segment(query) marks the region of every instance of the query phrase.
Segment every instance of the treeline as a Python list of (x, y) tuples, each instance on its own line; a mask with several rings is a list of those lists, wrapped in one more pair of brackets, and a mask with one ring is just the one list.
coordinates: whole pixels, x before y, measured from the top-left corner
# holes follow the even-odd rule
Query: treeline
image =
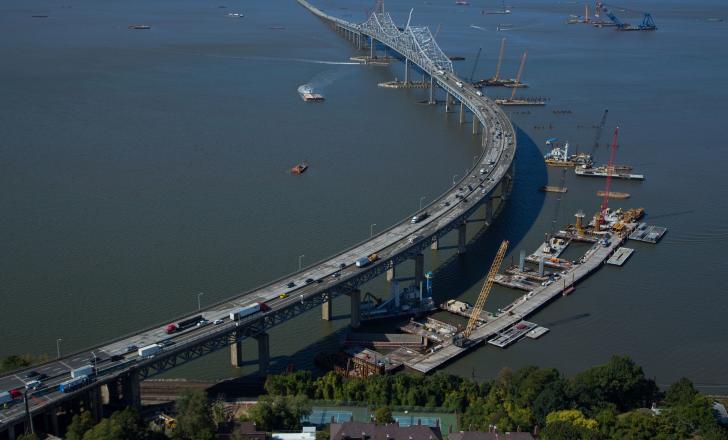
[(16, 370), (22, 368), (35, 364), (43, 362), (47, 360), (47, 356), (35, 356), (28, 354), (23, 355), (10, 355), (1, 359), (0, 360), (0, 373), (3, 373)]
[[(429, 408), (441, 408), (458, 413), (462, 430), (487, 430), (492, 424), (502, 431), (532, 431), (539, 426), (541, 439), (681, 439), (697, 437), (704, 439), (728, 439), (728, 432), (718, 425), (713, 415), (711, 401), (698, 393), (688, 379), (681, 379), (662, 393), (651, 379), (646, 378), (642, 369), (627, 357), (614, 356), (608, 363), (591, 368), (570, 378), (565, 377), (553, 368), (526, 367), (515, 371), (503, 369), (495, 380), (480, 383), (453, 375), (440, 373), (430, 376), (399, 374), (388, 376), (374, 376), (364, 379), (345, 379), (333, 373), (316, 378), (306, 371), (268, 377), (265, 390), (272, 396), (305, 396), (311, 399), (361, 402), (374, 407), (395, 406), (413, 406)], [(660, 403), (659, 416), (648, 409), (655, 403)]]

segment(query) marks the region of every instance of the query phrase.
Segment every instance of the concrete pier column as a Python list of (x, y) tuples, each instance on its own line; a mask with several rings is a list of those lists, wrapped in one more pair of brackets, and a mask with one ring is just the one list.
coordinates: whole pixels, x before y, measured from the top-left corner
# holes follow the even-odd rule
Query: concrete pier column
[(243, 363), (243, 353), (242, 344), (240, 340), (230, 345), (230, 352), (231, 366), (237, 368), (241, 367)]
[(459, 123), (460, 125), (464, 124), (465, 120), (465, 109), (464, 104), (462, 101), (460, 104), (459, 119)]
[(479, 122), (478, 118), (474, 115), (473, 116), (473, 120), (472, 125), (473, 129), (472, 134), (474, 135), (478, 134), (479, 130)]
[(396, 275), (395, 267), (393, 264), (386, 272), (386, 281), (390, 282), (393, 281)]
[(55, 407), (51, 409), (50, 416), (50, 425), (51, 433), (55, 436), (60, 436), (60, 433), (58, 417), (58, 408)]
[(420, 253), (413, 258), (415, 263), (414, 280), (416, 285), (420, 285), (425, 280), (424, 275), (424, 255)]
[(352, 328), (359, 328), (360, 324), (360, 312), (361, 294), (360, 290), (357, 289), (350, 292), (349, 291), (349, 295), (351, 300), (351, 317), (350, 324)]
[(525, 250), (521, 250), (520, 252), (519, 259), (519, 271), (522, 272), (524, 271), (525, 267), (525, 258), (526, 254)]
[(9, 440), (16, 440), (15, 427), (13, 424), (9, 424), (7, 430), (7, 436)]
[(448, 92), (446, 92), (445, 109), (445, 111), (446, 113), (450, 111), (451, 97), (450, 93)]
[(374, 50), (375, 40), (370, 35), (370, 59), (373, 58), (374, 58)]
[(266, 376), (268, 373), (270, 358), (270, 350), (269, 337), (268, 333), (264, 333), (254, 336), (258, 343), (258, 356), (259, 370), (258, 372), (260, 376)]
[(127, 406), (131, 406), (137, 408), (141, 408), (141, 403), (140, 380), (137, 371), (132, 371), (123, 377), (123, 384), (124, 404)]
[(103, 409), (101, 399), (101, 394), (100, 387), (95, 387), (88, 392), (88, 409), (94, 420), (98, 422), (103, 418)]
[(430, 91), (429, 104), (435, 104), (434, 97), (434, 79), (432, 75), (430, 75)]
[(458, 226), (458, 254), (464, 254), (466, 251), (466, 236), (467, 224), (464, 222)]
[(439, 250), (439, 239), (435, 238), (432, 242), (430, 248), (432, 250)]
[(322, 303), (322, 320), (332, 321), (332, 299), (330, 293), (329, 296), (327, 300)]
[(405, 70), (404, 83), (407, 84), (409, 83), (409, 72), (410, 74), (409, 60), (407, 57), (405, 60)]

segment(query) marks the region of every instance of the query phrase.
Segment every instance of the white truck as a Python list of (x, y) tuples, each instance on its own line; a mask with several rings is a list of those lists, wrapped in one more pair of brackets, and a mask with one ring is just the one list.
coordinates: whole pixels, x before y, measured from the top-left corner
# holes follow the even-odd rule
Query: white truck
[(152, 344), (147, 346), (139, 348), (138, 351), (138, 356), (144, 358), (153, 356), (161, 351), (163, 347), (159, 344)]
[(95, 371), (95, 367), (91, 365), (87, 365), (70, 371), (72, 379), (73, 378), (78, 378), (82, 376), (92, 376)]

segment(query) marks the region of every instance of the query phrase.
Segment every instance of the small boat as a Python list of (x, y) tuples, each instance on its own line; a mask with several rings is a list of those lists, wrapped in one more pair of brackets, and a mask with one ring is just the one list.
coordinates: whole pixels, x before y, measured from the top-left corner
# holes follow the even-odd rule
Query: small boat
[(457, 5), (469, 5), (469, 2), (465, 0), (458, 0), (454, 3)]
[(140, 30), (146, 30), (151, 29), (151, 26), (147, 25), (129, 25), (128, 27), (129, 29)]
[(243, 18), (244, 16), (244, 14), (242, 13), (231, 13), (233, 12), (226, 14), (230, 17), (237, 18)]
[(302, 162), (298, 164), (291, 168), (291, 173), (294, 174), (300, 174), (304, 173), (307, 169), (308, 167), (306, 163)]

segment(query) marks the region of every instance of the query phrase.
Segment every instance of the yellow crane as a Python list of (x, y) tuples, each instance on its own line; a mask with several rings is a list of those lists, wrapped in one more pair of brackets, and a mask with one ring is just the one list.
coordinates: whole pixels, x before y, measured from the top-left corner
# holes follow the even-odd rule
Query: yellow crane
[(519, 87), (521, 82), (521, 79), (523, 72), (528, 52), (526, 49), (522, 57), (520, 66), (517, 75), (515, 83), (513, 86), (512, 95), (511, 93), (510, 101), (514, 101), (516, 91)]
[(475, 328), (486, 300), (489, 295), (495, 277), (498, 272), (507, 250), (509, 243), (506, 239), (501, 244), (499, 249), (489, 271), (476, 302), (471, 313), (467, 326), (463, 333), (464, 339), (467, 339)]

